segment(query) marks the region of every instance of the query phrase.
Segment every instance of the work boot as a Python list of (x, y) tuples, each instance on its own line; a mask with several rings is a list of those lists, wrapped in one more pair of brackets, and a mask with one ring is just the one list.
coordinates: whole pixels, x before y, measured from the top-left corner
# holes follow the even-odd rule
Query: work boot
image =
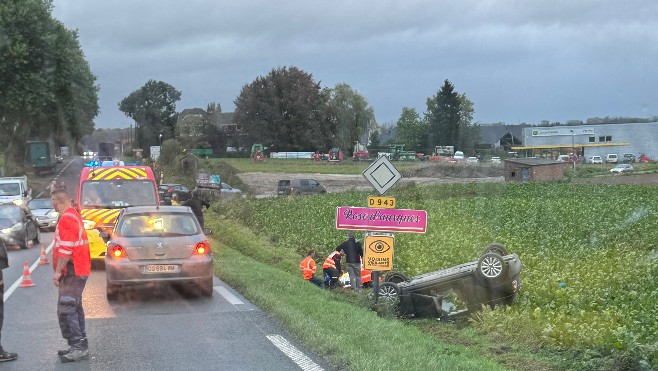
[(0, 348), (0, 362), (12, 361), (17, 359), (18, 357), (19, 356), (15, 353), (6, 352), (6, 351)]
[(68, 353), (59, 357), (62, 363), (74, 362), (79, 361), (84, 359), (88, 359), (89, 353), (88, 349), (70, 349), (72, 350)]
[[(80, 349), (87, 349), (88, 347), (88, 339), (86, 338), (84, 338), (80, 340), (78, 344)], [(59, 355), (57, 356), (62, 356), (68, 354), (72, 349), (70, 346), (68, 349), (58, 350), (57, 354)]]

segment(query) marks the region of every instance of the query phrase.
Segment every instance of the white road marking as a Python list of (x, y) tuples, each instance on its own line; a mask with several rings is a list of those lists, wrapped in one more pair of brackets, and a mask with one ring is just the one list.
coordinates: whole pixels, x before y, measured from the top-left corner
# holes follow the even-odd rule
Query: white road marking
[[(2, 299), (6, 302), (7, 300), (10, 296), (16, 289), (21, 284), (23, 277), (22, 273), (21, 276), (12, 284), (10, 288), (6, 290)], [(40, 256), (29, 268), (30, 275), (39, 264)], [(47, 255), (49, 253), (53, 246), (54, 242), (53, 240), (48, 246), (45, 250)]]
[(217, 292), (222, 296), (230, 303), (234, 305), (239, 304), (245, 304), (240, 299), (233, 294), (227, 289), (223, 286), (215, 286), (214, 289)]
[(314, 362), (302, 352), (300, 351), (286, 340), (285, 338), (279, 335), (274, 334), (265, 336), (280, 350), (287, 356), (297, 364), (302, 370), (307, 371), (323, 371), (323, 368), (318, 365)]

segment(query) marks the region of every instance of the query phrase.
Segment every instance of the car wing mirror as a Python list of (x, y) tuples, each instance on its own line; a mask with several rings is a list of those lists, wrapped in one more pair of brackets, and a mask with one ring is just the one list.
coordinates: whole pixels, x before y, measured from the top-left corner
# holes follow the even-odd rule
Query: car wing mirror
[(212, 234), (212, 230), (209, 228), (203, 228), (203, 231), (205, 235), (210, 235)]
[(109, 238), (109, 234), (105, 231), (100, 231), (99, 234), (100, 237), (104, 239), (105, 239)]

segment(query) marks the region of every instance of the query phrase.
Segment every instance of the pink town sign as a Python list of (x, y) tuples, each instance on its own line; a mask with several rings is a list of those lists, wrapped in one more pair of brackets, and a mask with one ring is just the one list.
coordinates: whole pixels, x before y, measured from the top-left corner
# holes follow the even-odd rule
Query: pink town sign
[(349, 207), (343, 206), (336, 208), (336, 228), (340, 230), (358, 230), (415, 233), (425, 233), (427, 225), (427, 212), (423, 210), (395, 209), (386, 209), (359, 207)]

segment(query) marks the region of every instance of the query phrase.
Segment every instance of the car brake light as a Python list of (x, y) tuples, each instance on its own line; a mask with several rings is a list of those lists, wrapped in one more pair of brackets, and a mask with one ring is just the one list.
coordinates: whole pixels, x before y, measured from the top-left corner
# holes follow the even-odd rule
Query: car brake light
[(209, 247), (206, 242), (200, 242), (195, 246), (194, 253), (196, 255), (203, 255), (209, 253)]
[(125, 258), (127, 255), (125, 251), (120, 245), (112, 243), (108, 243), (108, 249), (110, 253), (110, 256), (117, 259), (121, 258)]
[(171, 192), (169, 193), (173, 192), (173, 188), (169, 187), (167, 191), (167, 192)]

